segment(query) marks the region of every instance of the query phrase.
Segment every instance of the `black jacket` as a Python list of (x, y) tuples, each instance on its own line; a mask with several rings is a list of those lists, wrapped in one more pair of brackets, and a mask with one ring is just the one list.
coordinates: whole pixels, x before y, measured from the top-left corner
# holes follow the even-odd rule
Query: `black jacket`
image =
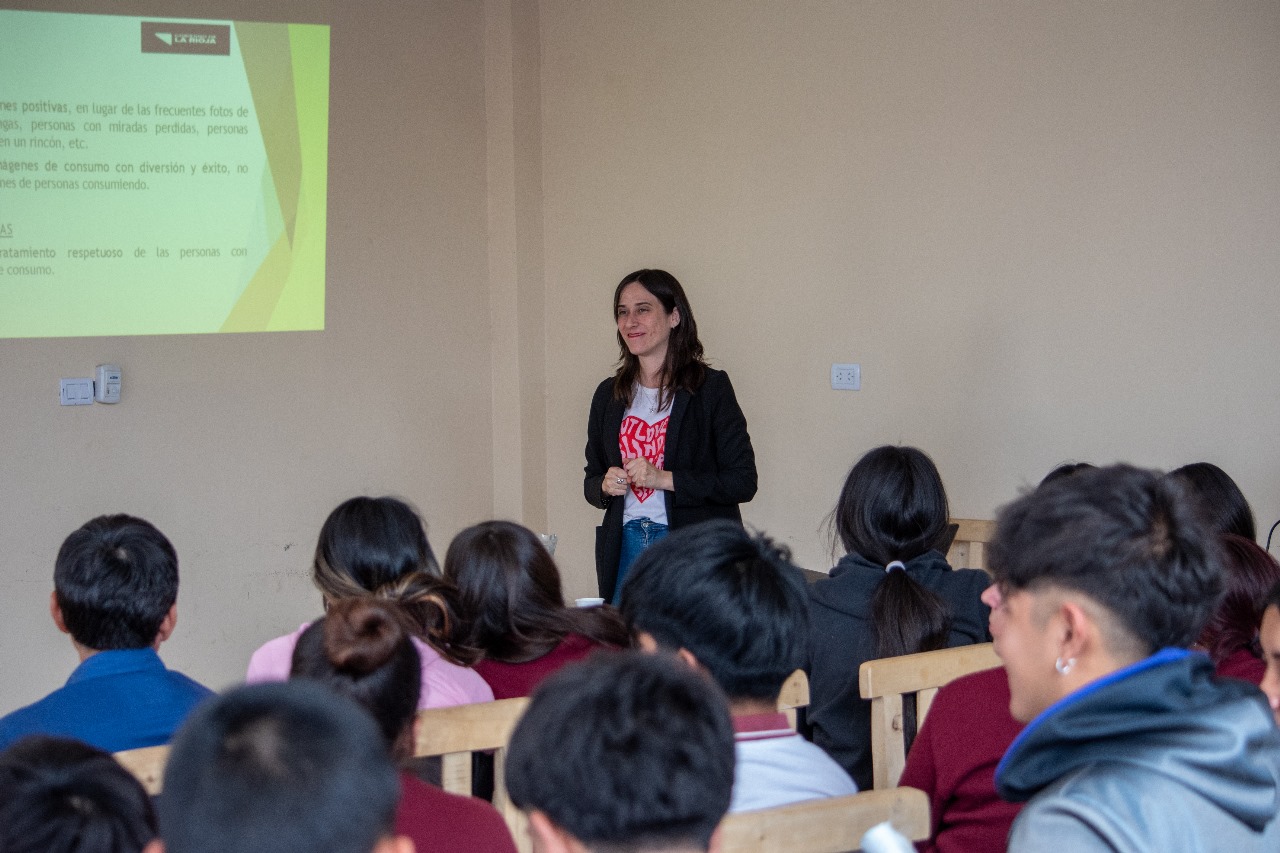
[[(752, 500), (757, 490), (757, 473), (747, 425), (726, 372), (708, 368), (703, 386), (693, 394), (682, 390), (675, 392), (666, 437), (664, 469), (673, 473), (674, 492), (662, 492), (671, 529), (715, 518), (742, 521), (738, 504)], [(600, 596), (609, 599), (613, 593), (621, 550), (624, 497), (611, 498), (600, 490), (604, 474), (610, 466), (622, 467), (619, 435), (626, 407), (612, 396), (612, 377), (599, 384), (591, 402), (585, 458), (584, 495), (589, 504), (605, 510), (603, 522), (596, 530), (596, 564)]]
[[(875, 565), (856, 554), (848, 554), (830, 571), (830, 576), (809, 586), (811, 645), (809, 672), (810, 700), (807, 715), (814, 742), (827, 751), (852, 777), (861, 791), (872, 788), (872, 759), (870, 745), (870, 703), (859, 696), (859, 666), (875, 657), (875, 635), (871, 611), (872, 595), (885, 574), (884, 566)], [(988, 642), (988, 608), (979, 598), (991, 579), (984, 572), (971, 569), (953, 570), (939, 552), (929, 551), (905, 563), (909, 576), (940, 596), (949, 605), (952, 618), (948, 647)]]

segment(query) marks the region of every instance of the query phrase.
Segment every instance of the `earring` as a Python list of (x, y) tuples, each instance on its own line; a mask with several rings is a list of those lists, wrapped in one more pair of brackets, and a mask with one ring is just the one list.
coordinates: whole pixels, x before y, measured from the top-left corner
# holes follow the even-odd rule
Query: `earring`
[(1064, 662), (1060, 656), (1055, 662), (1055, 668), (1058, 673), (1062, 675), (1068, 674), (1077, 662), (1076, 658), (1069, 658)]

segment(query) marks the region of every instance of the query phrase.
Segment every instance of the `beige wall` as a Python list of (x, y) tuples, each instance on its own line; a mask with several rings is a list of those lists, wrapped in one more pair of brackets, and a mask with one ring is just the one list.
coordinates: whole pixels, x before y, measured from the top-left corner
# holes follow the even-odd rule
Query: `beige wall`
[[(794, 546), (801, 564), (822, 570), (830, 563), (817, 531), (851, 462), (870, 446), (887, 442), (915, 443), (933, 455), (946, 479), (955, 515), (984, 517), (1065, 458), (1169, 467), (1199, 458), (1215, 461), (1237, 476), (1263, 522), (1280, 516), (1280, 286), (1280, 4), (1179, 2), (726, 2), (544, 0), (542, 9), (543, 133), (548, 335), (548, 458), (551, 522), (578, 590), (591, 586), (591, 526), (599, 516), (578, 497), (588, 395), (616, 358), (609, 316), (610, 289), (629, 269), (666, 266), (687, 285), (710, 356), (734, 378), (758, 453), (761, 487), (745, 518)], [(828, 367), (837, 360), (862, 363), (863, 391), (831, 392)]]
[[(0, 712), (36, 698), (62, 682), (75, 663), (69, 643), (52, 627), (46, 611), (54, 556), (63, 536), (101, 511), (128, 511), (151, 519), (173, 539), (181, 558), (180, 625), (163, 652), (167, 662), (216, 687), (241, 677), (249, 654), (258, 644), (320, 613), (308, 572), (318, 528), (331, 507), (352, 494), (399, 494), (419, 505), (441, 552), (455, 530), (492, 512), (489, 311), (486, 258), (486, 155), (483, 8), (472, 2), (401, 3), (371, 2), (322, 4), (272, 4), (271, 17), (327, 20), (333, 24), (327, 329), (319, 333), (0, 341), (0, 430), (6, 449), (0, 459), (0, 572), (6, 581), (0, 608)], [(58, 407), (58, 377), (90, 375), (95, 364), (120, 363), (126, 383), (119, 406)], [(221, 4), (213, 15), (261, 20), (263, 3)], [(139, 14), (193, 14), (189, 3), (145, 4)]]
[[(579, 494), (588, 395), (616, 358), (607, 303), (614, 283), (636, 266), (665, 265), (687, 283), (710, 356), (733, 376), (760, 456), (761, 489), (746, 518), (792, 545), (806, 567), (828, 565), (817, 530), (851, 461), (877, 442), (914, 442), (939, 461), (958, 515), (983, 517), (1064, 458), (1169, 466), (1209, 458), (1234, 473), (1266, 523), (1280, 515), (1280, 399), (1273, 376), (1280, 359), (1280, 6), (1274, 3), (847, 2), (596, 0), (310, 3), (271, 3), (272, 18), (328, 19), (333, 25), (328, 329), (305, 334), (0, 342), (0, 544), (1, 711), (37, 697), (65, 679), (73, 655), (44, 615), (53, 555), (66, 532), (97, 512), (123, 510), (150, 517), (173, 538), (183, 559), (182, 624), (164, 652), (170, 663), (217, 687), (235, 680), (255, 645), (318, 612), (306, 569), (320, 521), (336, 502), (355, 493), (401, 493), (423, 508), (440, 552), (457, 528), (495, 513), (556, 532), (571, 594), (592, 589), (591, 531), (599, 516)], [(125, 369), (124, 403), (64, 410), (55, 403), (56, 382), (112, 359)], [(831, 361), (860, 361), (865, 390), (833, 393), (826, 384)], [(263, 4), (220, 2), (209, 16), (263, 18)], [(193, 14), (190, 3), (139, 4), (147, 14)]]

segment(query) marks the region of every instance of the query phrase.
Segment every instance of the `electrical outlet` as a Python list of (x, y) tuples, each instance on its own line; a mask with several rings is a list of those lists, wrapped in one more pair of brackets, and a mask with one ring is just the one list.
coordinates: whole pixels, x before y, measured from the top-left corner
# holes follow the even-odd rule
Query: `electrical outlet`
[(835, 390), (860, 390), (860, 364), (855, 363), (851, 364), (831, 364), (831, 387)]

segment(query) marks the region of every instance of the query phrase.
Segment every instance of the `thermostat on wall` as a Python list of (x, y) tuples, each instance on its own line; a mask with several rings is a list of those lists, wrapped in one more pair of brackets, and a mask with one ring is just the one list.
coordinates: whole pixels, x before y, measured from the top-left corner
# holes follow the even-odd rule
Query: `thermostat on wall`
[(106, 364), (96, 366), (95, 400), (100, 403), (118, 403), (120, 399), (122, 376), (120, 368), (115, 365)]

